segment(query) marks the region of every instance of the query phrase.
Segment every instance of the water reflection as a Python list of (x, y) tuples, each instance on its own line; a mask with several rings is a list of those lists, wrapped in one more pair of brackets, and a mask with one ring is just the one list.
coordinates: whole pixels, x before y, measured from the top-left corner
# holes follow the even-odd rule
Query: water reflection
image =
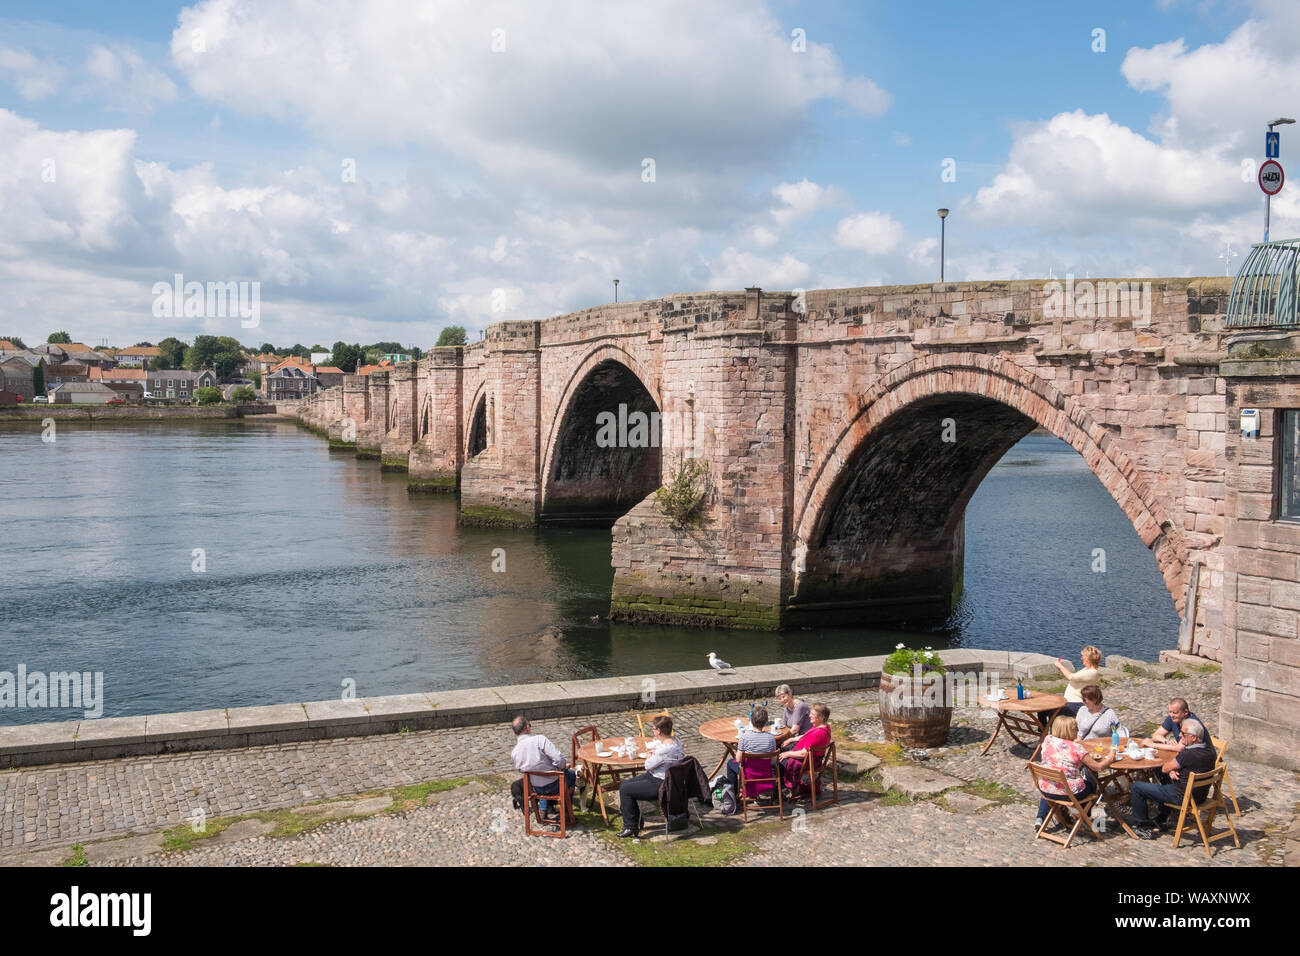
[[(36, 432), (0, 429), (0, 559), (11, 572), (0, 583), (5, 610), (2, 670), (103, 670), (106, 716), (337, 697), (350, 679), (360, 695), (701, 668), (709, 649), (738, 665), (884, 653), (900, 642), (1024, 649), (1073, 657), (1084, 643), (1147, 659), (1176, 639), (1177, 619), (1152, 556), (1076, 452), (1054, 439), (1026, 438), (989, 475), (967, 508), (966, 593), (947, 627), (926, 635), (848, 628), (770, 634), (622, 625), (605, 622), (612, 576), (609, 531), (596, 529), (519, 530), (458, 528), (453, 497), (407, 494), (405, 478), (329, 450), (321, 440), (286, 423), (248, 422), (181, 426), (60, 427), (57, 443), (43, 446)], [(60, 711), (4, 710), (0, 724), (77, 717)], [(1106, 548), (1108, 573), (1090, 573), (1092, 549)], [(493, 572), (493, 550), (505, 551), (506, 573)], [(195, 548), (204, 549), (206, 570), (192, 570)]]

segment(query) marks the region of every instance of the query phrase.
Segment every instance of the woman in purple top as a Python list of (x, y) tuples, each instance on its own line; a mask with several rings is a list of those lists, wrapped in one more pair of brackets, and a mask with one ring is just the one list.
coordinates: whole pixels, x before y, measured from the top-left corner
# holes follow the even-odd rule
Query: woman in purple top
[(788, 684), (781, 684), (775, 690), (775, 695), (781, 703), (784, 709), (783, 713), (784, 725), (793, 729), (795, 735), (801, 735), (808, 732), (811, 727), (811, 719), (808, 705), (802, 700), (797, 700)]

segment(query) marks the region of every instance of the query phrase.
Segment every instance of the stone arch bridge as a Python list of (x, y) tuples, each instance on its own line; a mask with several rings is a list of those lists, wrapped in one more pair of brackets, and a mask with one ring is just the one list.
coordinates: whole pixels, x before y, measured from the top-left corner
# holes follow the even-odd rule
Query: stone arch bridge
[[(597, 523), (613, 526), (614, 618), (759, 628), (811, 622), (897, 621), (945, 616), (961, 590), (964, 508), (986, 473), (1015, 442), (1038, 427), (1073, 445), (1117, 502), (1154, 558), (1184, 625), (1184, 649), (1217, 659), (1223, 655), (1227, 389), (1217, 367), (1225, 352), (1224, 320), (1230, 279), (1075, 282), (1022, 281), (786, 292), (709, 293), (606, 305), (544, 320), (498, 322), (471, 346), (446, 348), (318, 393), (298, 409), (300, 420), (329, 432), (333, 443), (408, 472), (412, 490), (459, 491), (462, 520), (480, 523)], [(684, 457), (706, 464), (705, 501), (692, 522), (677, 526), (662, 512), (653, 491), (674, 476)]]

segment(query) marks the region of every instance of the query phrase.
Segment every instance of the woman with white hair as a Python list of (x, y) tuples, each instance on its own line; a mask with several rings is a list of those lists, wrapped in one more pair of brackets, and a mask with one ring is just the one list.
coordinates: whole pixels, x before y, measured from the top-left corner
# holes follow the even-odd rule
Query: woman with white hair
[(802, 700), (795, 698), (789, 684), (781, 684), (775, 690), (775, 695), (784, 709), (780, 716), (784, 718), (784, 725), (793, 729), (795, 736), (807, 733), (812, 725), (810, 710), (807, 704)]

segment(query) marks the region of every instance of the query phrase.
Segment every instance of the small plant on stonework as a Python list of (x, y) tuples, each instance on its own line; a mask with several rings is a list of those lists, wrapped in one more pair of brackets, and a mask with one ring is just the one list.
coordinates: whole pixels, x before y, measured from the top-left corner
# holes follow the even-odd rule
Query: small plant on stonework
[(695, 459), (683, 458), (676, 472), (655, 494), (660, 510), (675, 526), (684, 527), (697, 521), (708, 490), (707, 485), (709, 470), (705, 462)]
[(917, 649), (909, 649), (898, 643), (894, 652), (887, 657), (882, 667), (885, 673), (907, 676), (911, 676), (918, 670), (922, 673), (945, 673), (945, 668), (939, 657), (931, 648)]

